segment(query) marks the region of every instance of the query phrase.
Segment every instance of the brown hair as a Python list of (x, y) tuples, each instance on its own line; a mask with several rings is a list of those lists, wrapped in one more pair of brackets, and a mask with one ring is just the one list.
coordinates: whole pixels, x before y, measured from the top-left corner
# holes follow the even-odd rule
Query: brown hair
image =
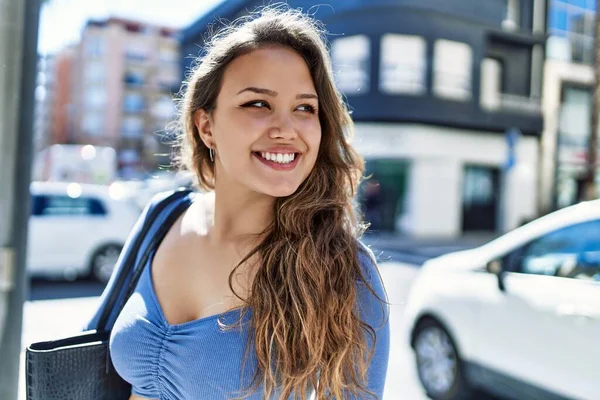
[(347, 142), (353, 133), (353, 124), (342, 97), (334, 85), (330, 59), (322, 27), (318, 22), (298, 11), (280, 7), (268, 7), (261, 10), (258, 14), (232, 24), (213, 37), (204, 55), (195, 66), (185, 85), (185, 94), (180, 103), (182, 133), (178, 162), (196, 174), (201, 187), (207, 190), (214, 189), (214, 165), (209, 159), (209, 150), (202, 141), (194, 122), (194, 113), (201, 108), (209, 112), (215, 107), (225, 69), (233, 59), (265, 46), (278, 45), (292, 49), (303, 57), (310, 71), (319, 99), (319, 115), (322, 131), (321, 143), (316, 163), (310, 174), (293, 195), (274, 200), (274, 221), (263, 233), (261, 241), (230, 274), (229, 283), (233, 291), (232, 280), (237, 269), (256, 254), (260, 260), (248, 299), (239, 297), (252, 311), (250, 339), (256, 352), (257, 368), (247, 396), (262, 385), (267, 399), (279, 392), (281, 400), (290, 397), (306, 399), (309, 391), (315, 390), (317, 399), (373, 395), (366, 386), (367, 369), (373, 354), (374, 345), (369, 349), (366, 334), (375, 342), (375, 329), (359, 318), (357, 281), (364, 283), (373, 294), (377, 295), (368, 283), (359, 261), (357, 237), (362, 234), (363, 226), (354, 210), (353, 201), (364, 167), (363, 160)]

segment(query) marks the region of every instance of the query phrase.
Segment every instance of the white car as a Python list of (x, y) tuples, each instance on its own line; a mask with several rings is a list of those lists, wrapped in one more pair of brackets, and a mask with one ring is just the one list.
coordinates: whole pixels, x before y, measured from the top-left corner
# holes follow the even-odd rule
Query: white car
[(405, 338), (414, 350), (418, 376), (425, 391), (431, 399), (469, 399), (475, 390), (515, 399), (600, 399), (600, 200), (579, 204), (547, 215), (478, 248), (442, 256), (425, 263), (409, 294), (406, 311), (407, 330)]
[(56, 182), (33, 182), (30, 187), (32, 207), (28, 230), (28, 250), (27, 271), (30, 276), (56, 277), (71, 280), (81, 276), (90, 276), (104, 283), (108, 281), (124, 244), (141, 211), (136, 202), (124, 195), (122, 187), (115, 185), (110, 186)]

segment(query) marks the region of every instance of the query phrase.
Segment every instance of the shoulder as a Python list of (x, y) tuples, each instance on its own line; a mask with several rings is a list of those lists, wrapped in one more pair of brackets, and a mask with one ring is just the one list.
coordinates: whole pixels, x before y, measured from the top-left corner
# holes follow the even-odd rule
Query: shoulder
[(189, 189), (183, 188), (172, 190), (156, 193), (150, 200), (147, 205), (145, 209), (146, 212), (150, 212), (169, 204), (187, 200), (191, 201), (200, 194)]
[(366, 321), (372, 326), (380, 326), (381, 322), (385, 323), (389, 314), (389, 309), (387, 305), (388, 298), (376, 259), (372, 250), (359, 240), (356, 241), (358, 246), (357, 255), (361, 269), (365, 281), (357, 282), (359, 307), (363, 318)]
[(377, 265), (376, 258), (372, 250), (361, 241), (357, 239), (356, 241), (357, 249), (357, 254), (360, 265), (363, 273), (368, 281), (371, 281), (375, 278), (379, 279), (378, 267)]

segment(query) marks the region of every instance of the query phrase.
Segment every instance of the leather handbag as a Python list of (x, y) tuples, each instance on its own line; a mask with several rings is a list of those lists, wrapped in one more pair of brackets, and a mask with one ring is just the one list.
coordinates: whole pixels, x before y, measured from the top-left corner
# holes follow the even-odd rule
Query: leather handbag
[(122, 379), (115, 370), (110, 357), (109, 346), (110, 333), (116, 316), (122, 309), (135, 288), (137, 282), (152, 250), (156, 248), (169, 229), (183, 212), (191, 203), (190, 190), (178, 190), (159, 201), (148, 209), (141, 226), (134, 236), (129, 238), (115, 268), (115, 272), (107, 286), (93, 329), (71, 337), (51, 341), (32, 343), (26, 350), (26, 400), (128, 400), (131, 394), (131, 385)]

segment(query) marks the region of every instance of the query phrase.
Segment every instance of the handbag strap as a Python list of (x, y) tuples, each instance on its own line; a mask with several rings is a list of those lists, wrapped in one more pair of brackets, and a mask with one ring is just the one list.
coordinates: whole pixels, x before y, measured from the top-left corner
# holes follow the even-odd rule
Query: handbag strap
[[(115, 279), (98, 321), (96, 331), (110, 331), (116, 319), (111, 320), (111, 316), (119, 314), (134, 290), (153, 249), (155, 249), (171, 227), (179, 217), (191, 204), (190, 190), (177, 190), (170, 195), (158, 202), (151, 208), (132, 244), (125, 255), (126, 259), (122, 261), (123, 266), (119, 270), (119, 274)], [(152, 237), (148, 238), (148, 233), (156, 232)], [(168, 212), (167, 216), (161, 217), (164, 212)], [(169, 206), (174, 204), (174, 208)]]

